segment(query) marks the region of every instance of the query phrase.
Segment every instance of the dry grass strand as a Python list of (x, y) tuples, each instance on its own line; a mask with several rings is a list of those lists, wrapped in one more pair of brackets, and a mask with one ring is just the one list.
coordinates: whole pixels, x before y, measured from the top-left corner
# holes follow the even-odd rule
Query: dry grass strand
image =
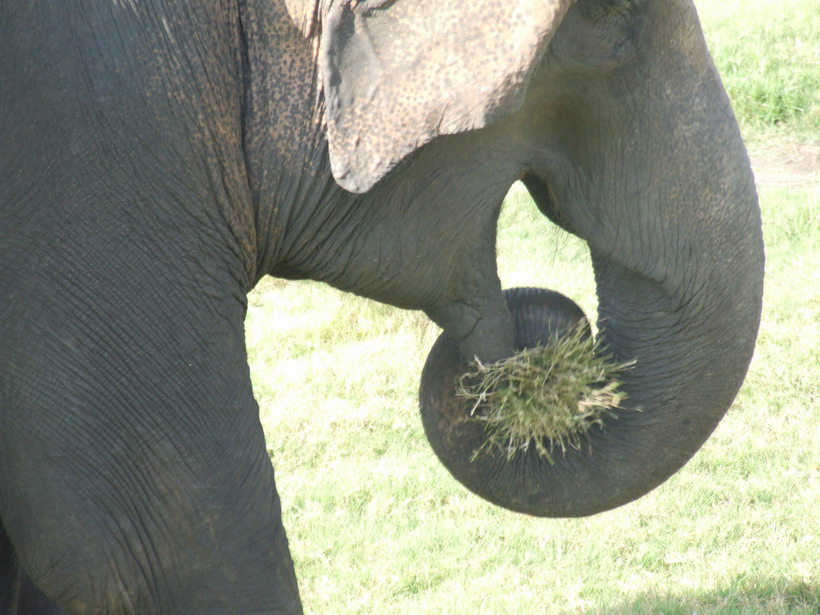
[(580, 449), (582, 437), (595, 425), (603, 427), (605, 417), (616, 417), (615, 410), (621, 408), (626, 396), (617, 375), (634, 366), (636, 361), (618, 363), (607, 353), (602, 351), (597, 341), (587, 335), (583, 328), (578, 327), (566, 335), (551, 341), (548, 345), (531, 348), (495, 363), (486, 365), (477, 360), (471, 363), (468, 372), (457, 380), (457, 395), (464, 398), (471, 405), (470, 412), (472, 419), (484, 424), (487, 440), (473, 455), (474, 460), (486, 447), (502, 451), (510, 459), (534, 446), (538, 454), (552, 463), (555, 448), (565, 453), (568, 447)]

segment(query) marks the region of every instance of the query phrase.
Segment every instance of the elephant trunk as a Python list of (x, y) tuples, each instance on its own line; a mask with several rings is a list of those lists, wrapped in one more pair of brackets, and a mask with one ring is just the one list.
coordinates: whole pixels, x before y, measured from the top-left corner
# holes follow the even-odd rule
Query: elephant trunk
[[(599, 298), (599, 334), (602, 344), (619, 361), (636, 360), (636, 366), (622, 374), (627, 400), (614, 418), (606, 418), (602, 426), (590, 428), (578, 449), (556, 450), (551, 460), (540, 456), (533, 445), (509, 459), (504, 451), (484, 447), (480, 455), (473, 455), (486, 441), (483, 424), (473, 420), (464, 401), (454, 394), (454, 382), (466, 369), (457, 344), (442, 336), (434, 347), (423, 372), (420, 395), (423, 421), (428, 439), (442, 462), (466, 487), (499, 506), (538, 516), (569, 517), (589, 515), (622, 505), (652, 490), (684, 465), (708, 438), (733, 400), (743, 380), (752, 355), (758, 327), (762, 293), (763, 253), (757, 205), (751, 174), (747, 171), (734, 200), (695, 206), (698, 220), (688, 223), (690, 234), (673, 233), (675, 246), (663, 245), (659, 249), (681, 261), (677, 266), (657, 265), (659, 256), (651, 255), (654, 266), (638, 267), (620, 252), (590, 242)], [(516, 324), (534, 309), (528, 293), (514, 293), (507, 298)], [(517, 326), (517, 343), (523, 347), (531, 333)]]

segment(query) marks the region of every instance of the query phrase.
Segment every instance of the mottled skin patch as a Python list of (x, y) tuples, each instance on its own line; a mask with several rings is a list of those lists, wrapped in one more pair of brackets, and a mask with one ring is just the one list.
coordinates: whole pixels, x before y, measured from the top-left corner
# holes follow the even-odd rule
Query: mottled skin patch
[[(432, 0), (390, 2), (386, 9), (373, 8), (365, 1), (352, 10), (346, 3), (335, 3), (327, 13), (327, 28), (322, 37), (320, 61), (327, 105), (328, 135), (333, 175), (341, 186), (355, 192), (365, 192), (406, 155), (439, 135), (454, 134), (483, 127), (518, 110), (522, 102), (529, 76), (543, 54), (553, 32), (572, 1), (566, 0), (528, 0), (516, 2), (485, 0), (462, 3), (443, 3)], [(406, 87), (406, 83), (423, 83), (425, 87)]]

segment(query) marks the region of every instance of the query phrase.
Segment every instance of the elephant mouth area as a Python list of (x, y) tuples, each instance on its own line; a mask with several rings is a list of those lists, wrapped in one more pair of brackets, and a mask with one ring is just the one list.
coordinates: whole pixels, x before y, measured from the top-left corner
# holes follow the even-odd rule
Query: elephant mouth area
[(568, 232), (572, 232), (569, 227), (569, 223), (567, 219), (563, 214), (558, 201), (548, 181), (542, 178), (541, 176), (531, 172), (525, 172), (520, 175), (520, 181), (523, 183), (540, 212), (552, 222)]

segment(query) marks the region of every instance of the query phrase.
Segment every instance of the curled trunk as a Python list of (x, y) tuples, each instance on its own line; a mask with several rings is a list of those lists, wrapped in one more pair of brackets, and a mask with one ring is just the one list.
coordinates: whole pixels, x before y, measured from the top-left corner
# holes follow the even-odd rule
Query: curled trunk
[[(720, 284), (718, 275), (712, 282), (677, 296), (661, 283), (629, 271), (604, 256), (592, 252), (599, 295), (599, 336), (618, 360), (637, 359), (637, 366), (623, 375), (627, 407), (600, 427), (592, 427), (579, 450), (556, 451), (552, 461), (539, 456), (534, 446), (508, 460), (506, 453), (486, 446), (474, 460), (473, 455), (487, 439), (482, 424), (471, 419), (466, 403), (455, 395), (454, 382), (467, 368), (457, 344), (444, 335), (435, 343), (423, 372), (420, 394), (424, 430), (436, 454), (455, 477), (475, 493), (500, 506), (538, 516), (561, 517), (584, 516), (607, 510), (634, 500), (666, 480), (692, 457), (716, 427), (731, 403), (743, 379), (752, 354), (758, 324), (762, 275), (762, 252), (742, 255), (744, 284)], [(569, 300), (556, 300), (555, 292), (507, 291), (508, 304), (515, 324), (517, 348), (530, 347), (572, 327), (582, 316)]]

